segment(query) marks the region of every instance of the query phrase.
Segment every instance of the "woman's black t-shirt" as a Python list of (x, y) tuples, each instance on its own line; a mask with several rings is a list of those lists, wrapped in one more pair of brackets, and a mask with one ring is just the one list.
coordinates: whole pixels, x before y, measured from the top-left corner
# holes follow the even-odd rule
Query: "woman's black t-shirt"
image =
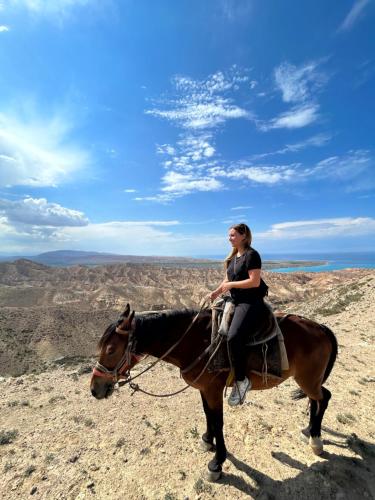
[[(262, 264), (259, 253), (250, 246), (240, 257), (233, 257), (227, 269), (227, 276), (230, 281), (241, 281), (249, 278), (248, 270), (261, 269)], [(235, 303), (251, 303), (260, 299), (266, 295), (268, 287), (262, 279), (259, 287), (242, 289), (236, 288), (232, 288), (230, 291), (231, 296)]]

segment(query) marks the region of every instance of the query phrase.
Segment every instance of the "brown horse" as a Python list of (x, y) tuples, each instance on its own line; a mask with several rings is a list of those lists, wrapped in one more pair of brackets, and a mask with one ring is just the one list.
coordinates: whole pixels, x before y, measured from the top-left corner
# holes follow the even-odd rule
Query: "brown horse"
[[(139, 362), (142, 355), (148, 354), (172, 364), (181, 369), (184, 379), (187, 383), (200, 391), (207, 424), (206, 432), (202, 436), (202, 445), (208, 450), (215, 450), (214, 458), (208, 463), (209, 477), (213, 481), (220, 477), (223, 463), (227, 455), (223, 433), (223, 394), (228, 372), (211, 373), (204, 369), (209, 354), (200, 357), (210, 344), (211, 324), (211, 310), (204, 310), (193, 320), (198, 311), (190, 310), (177, 310), (143, 313), (134, 315), (128, 304), (120, 319), (108, 327), (99, 342), (100, 355), (91, 380), (91, 394), (98, 399), (106, 398), (112, 394), (116, 382), (121, 378), (127, 378), (132, 367)], [(296, 315), (287, 315), (280, 324), (289, 360), (289, 371), (284, 371), (281, 379), (269, 378), (266, 385), (261, 376), (248, 370), (248, 376), (251, 380), (253, 390), (262, 390), (277, 386), (292, 375), (301, 389), (295, 392), (294, 400), (307, 396), (310, 400), (310, 418), (309, 425), (303, 432), (309, 441), (314, 453), (319, 454), (324, 450), (321, 437), (321, 422), (331, 396), (331, 392), (322, 386), (331, 372), (337, 355), (337, 341), (333, 333), (325, 326)]]

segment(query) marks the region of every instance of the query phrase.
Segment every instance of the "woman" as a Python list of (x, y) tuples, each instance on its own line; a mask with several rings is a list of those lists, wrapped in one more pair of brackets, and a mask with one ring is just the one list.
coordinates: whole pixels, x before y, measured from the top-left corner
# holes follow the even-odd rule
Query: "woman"
[(264, 310), (263, 298), (267, 293), (268, 287), (261, 278), (261, 259), (259, 253), (251, 247), (252, 234), (247, 224), (240, 223), (229, 228), (229, 240), (233, 248), (232, 252), (228, 256), (225, 261), (226, 277), (216, 290), (211, 293), (210, 297), (213, 301), (220, 295), (229, 291), (235, 306), (235, 310), (228, 334), (228, 342), (231, 361), (234, 368), (235, 380), (231, 394), (228, 400), (229, 406), (235, 406), (243, 403), (247, 392), (251, 387), (251, 382), (246, 376), (246, 351), (244, 347), (252, 333), (255, 333), (259, 319)]

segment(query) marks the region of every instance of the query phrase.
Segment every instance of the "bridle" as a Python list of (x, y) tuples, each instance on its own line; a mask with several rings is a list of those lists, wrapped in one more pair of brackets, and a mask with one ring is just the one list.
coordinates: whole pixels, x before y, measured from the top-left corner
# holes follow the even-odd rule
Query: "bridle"
[[(142, 359), (146, 356), (143, 354), (139, 355), (131, 352), (131, 344), (129, 341), (123, 355), (115, 367), (111, 370), (107, 368), (101, 364), (97, 361), (93, 369), (93, 375), (104, 378), (108, 378), (115, 384), (121, 379), (128, 379), (130, 376), (130, 369)], [(121, 329), (118, 325), (115, 329), (115, 332), (121, 335), (128, 334), (129, 332)]]

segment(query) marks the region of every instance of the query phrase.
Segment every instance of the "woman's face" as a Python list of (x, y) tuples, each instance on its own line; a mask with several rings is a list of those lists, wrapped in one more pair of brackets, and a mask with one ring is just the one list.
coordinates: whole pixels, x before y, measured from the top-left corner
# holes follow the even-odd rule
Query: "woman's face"
[(229, 230), (228, 237), (229, 241), (232, 246), (232, 247), (241, 248), (244, 244), (245, 239), (246, 239), (245, 235), (242, 235), (234, 229), (233, 228)]

